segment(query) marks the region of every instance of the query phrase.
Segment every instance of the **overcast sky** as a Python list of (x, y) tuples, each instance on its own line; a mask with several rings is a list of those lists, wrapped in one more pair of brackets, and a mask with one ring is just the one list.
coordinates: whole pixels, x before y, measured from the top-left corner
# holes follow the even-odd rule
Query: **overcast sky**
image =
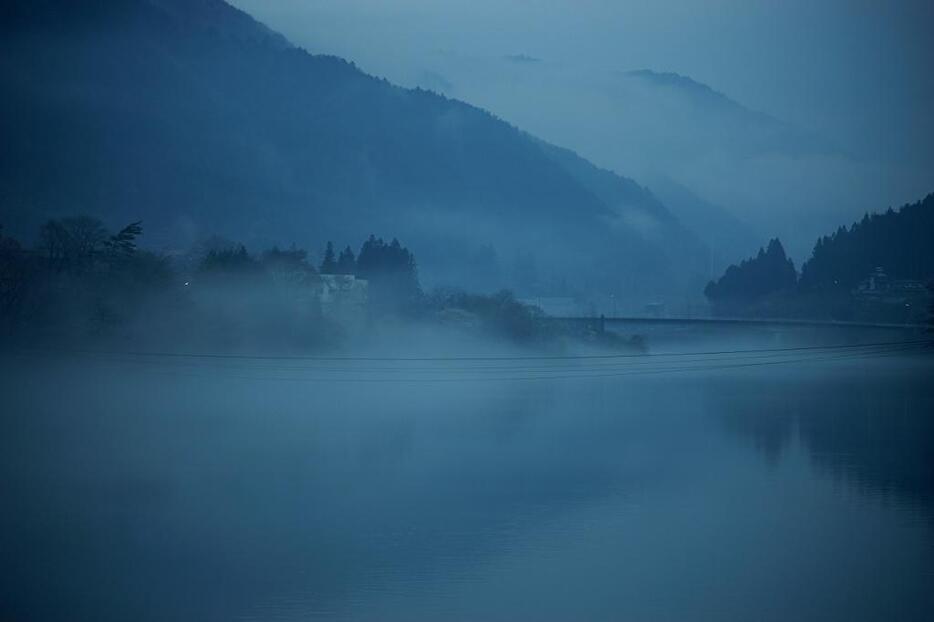
[(642, 0), (631, 2), (603, 0), (341, 0), (233, 0), (235, 4), (313, 52), (335, 53), (355, 61), (365, 69), (397, 79), (405, 77), (420, 58), (443, 53), (484, 56), (524, 54), (566, 64), (612, 69), (648, 68), (682, 73), (704, 82), (749, 106), (802, 125), (824, 125), (841, 116), (851, 119), (874, 116), (912, 102), (910, 113), (925, 114), (934, 102), (934, 74), (931, 70), (934, 3), (927, 0), (872, 1), (868, 0), (709, 0), (705, 2), (682, 0)]

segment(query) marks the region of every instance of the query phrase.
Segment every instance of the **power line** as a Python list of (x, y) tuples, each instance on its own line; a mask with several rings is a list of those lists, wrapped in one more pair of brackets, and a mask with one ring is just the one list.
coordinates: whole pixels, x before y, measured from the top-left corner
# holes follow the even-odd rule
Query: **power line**
[(784, 352), (796, 352), (864, 348), (876, 346), (913, 345), (928, 344), (929, 340), (903, 340), (862, 344), (841, 344), (826, 346), (804, 346), (781, 348), (770, 348), (689, 352), (655, 353), (636, 353), (593, 355), (538, 355), (504, 356), (435, 356), (431, 357), (373, 356), (269, 355), (205, 353), (153, 351), (125, 351), (59, 348), (54, 349), (42, 348), (19, 348), (23, 352), (51, 354), (68, 354), (165, 358), (226, 360), (269, 361), (373, 362), (448, 362), (545, 361), (633, 359), (651, 357), (684, 357)]
[[(574, 379), (587, 380), (692, 372), (705, 372), (779, 365), (879, 358), (900, 355), (921, 349), (900, 345), (895, 347), (865, 351), (842, 351), (819, 354), (813, 356), (751, 362), (741, 357), (730, 359), (720, 359), (714, 365), (698, 365), (699, 359), (690, 359), (680, 366), (671, 366), (680, 361), (668, 361), (659, 367), (618, 369), (602, 373), (591, 371), (580, 372), (572, 368), (564, 369), (556, 368), (553, 372), (528, 372), (519, 367), (512, 371), (525, 375), (467, 375), (457, 370), (445, 370), (449, 377), (437, 377), (413, 376), (408, 377), (348, 376), (328, 376), (314, 375), (284, 376), (257, 374), (242, 375), (195, 373), (177, 371), (180, 365), (172, 365), (173, 369), (154, 372), (172, 375), (214, 379), (257, 380), (306, 383), (442, 383), (564, 380)], [(242, 371), (264, 372), (269, 368), (253, 367)], [(345, 374), (356, 373), (352, 368), (338, 372)], [(308, 367), (308, 371), (321, 371)]]
[[(579, 365), (572, 361), (561, 361), (537, 366), (523, 365), (439, 365), (428, 367), (396, 366), (363, 367), (354, 365), (340, 367), (312, 365), (254, 365), (256, 361), (248, 360), (223, 361), (207, 360), (139, 358), (115, 355), (106, 357), (107, 361), (137, 365), (149, 365), (228, 370), (317, 372), (330, 374), (347, 373), (376, 374), (400, 374), (407, 373), (446, 374), (462, 372), (485, 373), (516, 372), (536, 373), (609, 371), (644, 367), (653, 364), (675, 364), (682, 361), (670, 358), (661, 360), (651, 357), (613, 361), (597, 361)], [(702, 363), (719, 363), (774, 358), (787, 356), (791, 353), (787, 351), (778, 352), (746, 350), (741, 355), (733, 354), (703, 358), (684, 357), (683, 361), (695, 365)], [(856, 349), (848, 349), (844, 352), (867, 353), (883, 352), (891, 350), (906, 351), (920, 347), (910, 342), (905, 342), (895, 345), (864, 345)], [(822, 352), (830, 353), (840, 350), (829, 349)]]

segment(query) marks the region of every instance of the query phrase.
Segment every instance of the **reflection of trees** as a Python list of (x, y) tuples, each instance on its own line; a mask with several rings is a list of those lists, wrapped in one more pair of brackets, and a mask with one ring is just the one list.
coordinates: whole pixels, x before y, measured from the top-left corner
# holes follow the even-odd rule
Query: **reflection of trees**
[(729, 429), (752, 442), (770, 462), (778, 461), (788, 443), (797, 436), (817, 467), (869, 494), (893, 495), (905, 501), (919, 502), (934, 519), (934, 406), (934, 386), (930, 384), (931, 366), (927, 365), (896, 370), (873, 367), (850, 370), (846, 375), (820, 374), (802, 375), (781, 379), (744, 379), (739, 387), (735, 380), (711, 383), (710, 398)]

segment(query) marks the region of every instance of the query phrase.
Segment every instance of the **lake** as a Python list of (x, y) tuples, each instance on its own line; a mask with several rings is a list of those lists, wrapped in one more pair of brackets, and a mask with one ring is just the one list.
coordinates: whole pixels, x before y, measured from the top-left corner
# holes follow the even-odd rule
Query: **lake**
[(934, 600), (934, 355), (885, 346), (793, 350), (761, 345), (743, 354), (706, 346), (686, 356), (627, 359), (418, 361), (203, 360), (126, 356), (4, 357), (2, 372), (0, 559), (0, 621), (289, 620), (929, 620)]

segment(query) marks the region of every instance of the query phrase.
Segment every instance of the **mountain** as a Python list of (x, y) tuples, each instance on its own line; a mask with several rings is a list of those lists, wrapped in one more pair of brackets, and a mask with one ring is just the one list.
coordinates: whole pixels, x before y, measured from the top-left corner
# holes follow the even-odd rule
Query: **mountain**
[(700, 257), (708, 250), (694, 233), (679, 220), (672, 212), (652, 191), (633, 180), (619, 175), (610, 170), (599, 168), (573, 151), (543, 142), (537, 141), (547, 156), (572, 176), (574, 180), (590, 190), (602, 203), (610, 208), (618, 217), (616, 224), (617, 229), (638, 231), (642, 243), (656, 244), (690, 250), (693, 256)]
[[(512, 269), (518, 258), (532, 259), (538, 274), (592, 289), (656, 297), (683, 287), (683, 273), (698, 245), (666, 244), (665, 239), (684, 239), (685, 232), (657, 201), (653, 206), (659, 228), (650, 235), (600, 189), (537, 140), (479, 108), (423, 90), (402, 88), (366, 74), (340, 58), (309, 54), (220, 0), (104, 0), (77, 3), (64, 0), (15, 1), (4, 6), (0, 66), (0, 131), (5, 138), (0, 161), (0, 219), (13, 231), (31, 231), (47, 217), (83, 212), (115, 225), (143, 218), (149, 240), (176, 247), (215, 233), (255, 246), (295, 242), (320, 247), (326, 239), (355, 243), (371, 232), (403, 238), (417, 254), (425, 280), (481, 287), (495, 281), (522, 288)], [(470, 283), (471, 271), (456, 268), (494, 248), (490, 279)]]
[[(585, 63), (567, 58), (544, 59), (533, 63), (519, 63), (500, 58), (440, 53), (413, 61), (417, 71), (433, 71), (457, 86), (457, 92), (548, 142), (568, 147), (595, 164), (639, 180), (660, 195), (654, 180), (668, 179), (714, 208), (697, 229), (686, 222), (705, 242), (722, 236), (714, 224), (723, 222), (723, 211), (761, 235), (722, 254), (726, 261), (735, 261), (772, 237), (779, 234), (790, 254), (800, 260), (807, 256), (813, 239), (839, 222), (849, 220), (883, 202), (903, 195), (907, 186), (891, 176), (895, 169), (880, 169), (875, 162), (858, 156), (815, 128), (801, 127), (767, 112), (760, 112), (735, 97), (688, 75), (649, 69), (607, 69), (607, 62)], [(408, 83), (423, 83), (399, 70), (400, 79)], [(678, 211), (664, 196), (661, 201), (680, 218)], [(689, 208), (704, 208), (697, 201)]]
[[(645, 90), (641, 95), (662, 101), (675, 114), (667, 115), (666, 123), (675, 125), (684, 138), (685, 144), (692, 143), (698, 150), (724, 150), (737, 155), (748, 156), (765, 153), (800, 155), (824, 151), (830, 149), (818, 137), (764, 113), (752, 110), (707, 85), (686, 76), (671, 72), (658, 72), (646, 69), (623, 72), (622, 79)], [(668, 133), (674, 134), (673, 128), (669, 126)]]
[(708, 272), (712, 275), (718, 273), (732, 263), (753, 253), (765, 238), (756, 228), (744, 221), (727, 209), (704, 199), (686, 187), (666, 177), (651, 179), (649, 183), (652, 192), (680, 223), (699, 237), (709, 250)]

